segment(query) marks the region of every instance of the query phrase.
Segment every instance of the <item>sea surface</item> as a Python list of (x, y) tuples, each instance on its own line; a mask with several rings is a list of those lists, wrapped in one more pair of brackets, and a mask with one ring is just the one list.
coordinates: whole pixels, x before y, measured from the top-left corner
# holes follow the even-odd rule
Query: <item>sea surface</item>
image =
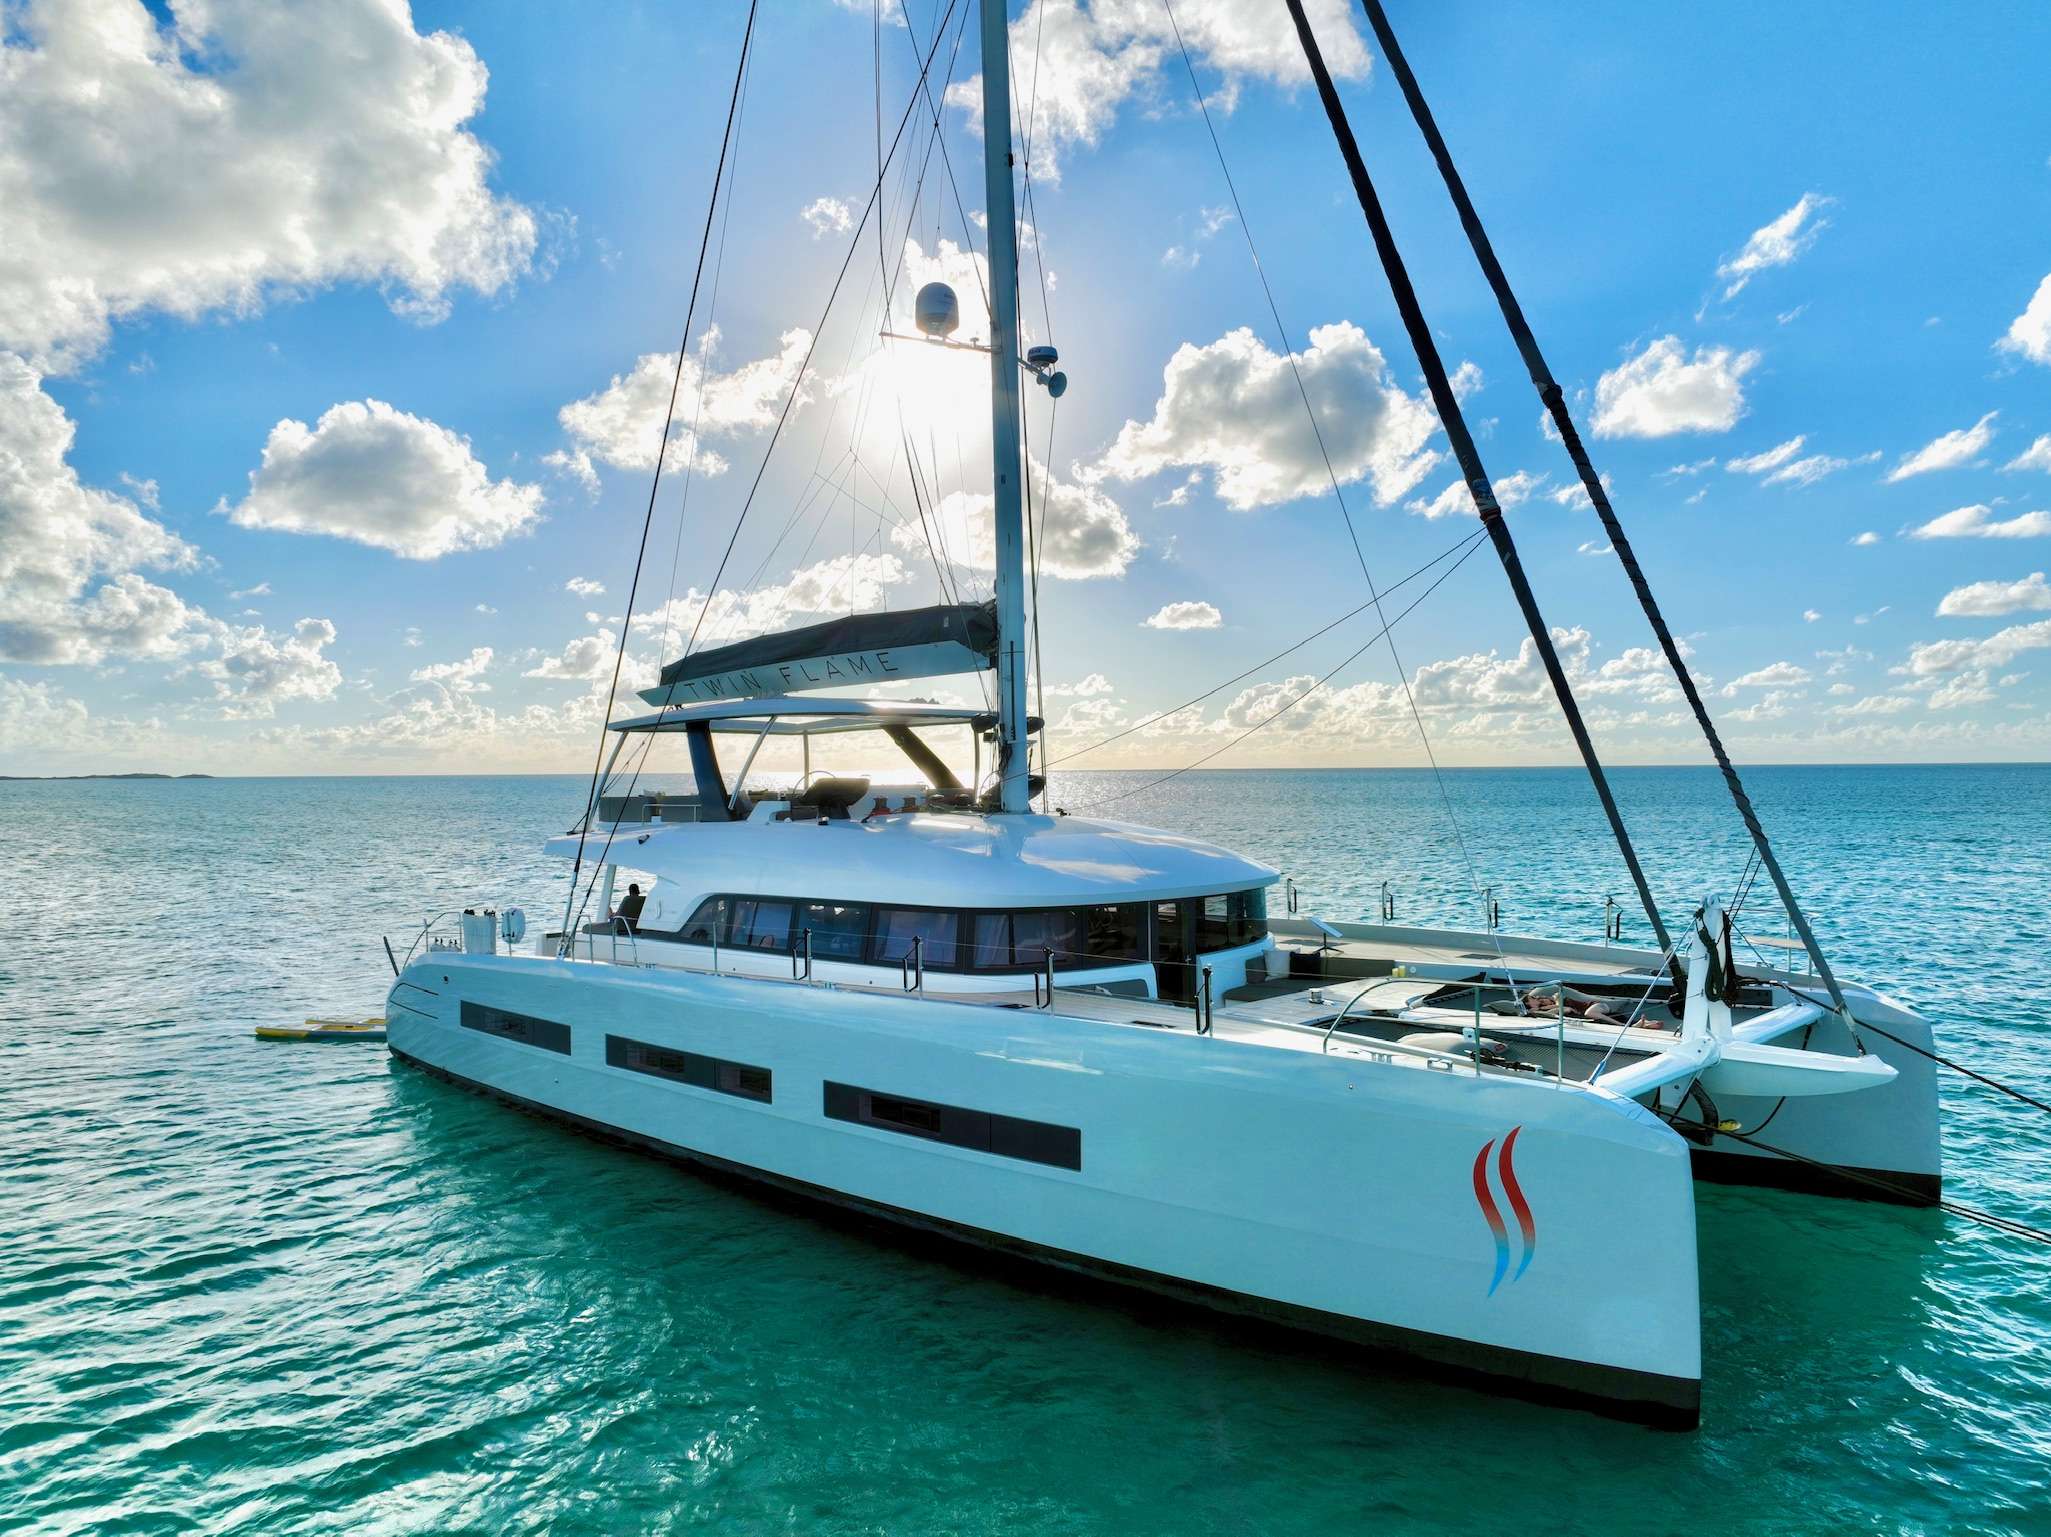
[[(478, 902), (560, 913), (567, 873), (538, 844), (573, 820), (583, 786), (569, 777), (0, 783), (0, 1530), (44, 1533), (323, 1532), (1270, 1533), (1295, 1532), (2051, 1532), (2051, 1251), (1941, 1213), (1711, 1187), (1699, 1190), (1706, 1382), (1700, 1433), (1658, 1433), (1264, 1343), (1138, 1302), (1113, 1306), (999, 1277), (761, 1201), (397, 1067), (379, 1047), (261, 1044), (255, 1024), (382, 1010), (385, 952), (432, 912)], [(1944, 1050), (2051, 1100), (2051, 767), (1756, 768), (1748, 780), (1835, 961), (1933, 1016)], [(1402, 920), (1472, 923), (1492, 885), (1507, 929), (1600, 939), (1604, 895), (1630, 892), (1585, 780), (1561, 770), (1405, 771), (1063, 775), (1057, 800), (1220, 839), (1289, 872), (1307, 912), (1370, 916), (1387, 880)], [(1668, 913), (1740, 879), (1746, 844), (1711, 771), (1618, 770), (1625, 809)], [(1960, 1199), (2042, 1225), (2051, 1219), (2051, 1118), (1960, 1079), (1944, 1084), (1947, 1185)], [(1338, 1185), (1376, 1171), (1307, 1164), (1301, 1178)], [(1772, 934), (1780, 923), (1755, 894), (1745, 923)], [(1634, 1305), (1630, 1274), (1609, 1279), (1619, 1313)]]

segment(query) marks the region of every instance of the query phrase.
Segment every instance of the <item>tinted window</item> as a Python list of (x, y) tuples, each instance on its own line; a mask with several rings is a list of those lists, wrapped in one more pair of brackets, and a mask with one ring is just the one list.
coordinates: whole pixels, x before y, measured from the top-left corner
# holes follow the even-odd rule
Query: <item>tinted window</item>
[(1142, 958), (1145, 907), (1135, 904), (1128, 905), (1095, 907), (1083, 909), (1084, 937), (1083, 949), (1092, 957), (1122, 960)]
[(823, 1085), (823, 1113), (829, 1118), (991, 1154), (1075, 1170), (1081, 1169), (1081, 1129), (887, 1094), (830, 1081)]
[(1198, 908), (1196, 926), (1196, 943), (1198, 951), (1208, 951), (1225, 947), (1229, 942), (1228, 898), (1222, 894), (1202, 898)]
[(800, 933), (809, 930), (814, 958), (859, 961), (863, 954), (869, 922), (869, 910), (866, 904), (817, 902), (804, 905), (800, 910), (797, 922)]
[(974, 932), (973, 966), (984, 969), (1024, 970), (1043, 967), (1051, 950), (1058, 966), (1084, 960), (1084, 924), (1079, 912), (1068, 908), (973, 914)]
[(736, 947), (772, 951), (788, 951), (791, 941), (793, 902), (737, 898), (730, 901), (726, 942)]
[(492, 1007), (465, 1000), (461, 1006), (460, 1021), (464, 1028), (566, 1055), (571, 1054), (571, 1032), (567, 1025)]
[(879, 907), (875, 911), (874, 935), (869, 953), (871, 959), (881, 963), (900, 963), (912, 953), (912, 941), (916, 937), (923, 941), (921, 953), (923, 966), (949, 969), (957, 964), (958, 915), (951, 911)]
[(1268, 931), (1266, 916), (1266, 889), (1231, 893), (1228, 899), (1228, 935), (1230, 943), (1237, 945), (1255, 942), (1266, 938)]
[(709, 944), (720, 931), (722, 920), (723, 897), (714, 897), (705, 899), (679, 931), (680, 937), (686, 941)]
[(772, 1100), (772, 1072), (767, 1068), (729, 1061), (613, 1035), (606, 1036), (606, 1060), (610, 1066), (766, 1103)]

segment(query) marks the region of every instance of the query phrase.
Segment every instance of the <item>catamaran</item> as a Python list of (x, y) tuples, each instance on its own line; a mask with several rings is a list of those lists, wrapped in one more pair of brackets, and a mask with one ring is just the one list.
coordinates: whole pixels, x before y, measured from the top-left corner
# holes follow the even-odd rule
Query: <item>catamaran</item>
[[(1027, 560), (1020, 433), (1022, 381), (1061, 388), (1051, 347), (1022, 356), (1006, 4), (979, 0), (988, 253), (995, 596), (754, 636), (679, 656), (642, 695), (650, 711), (606, 723), (613, 754), (571, 830), (546, 844), (573, 868), (563, 921), (527, 944), (522, 914), (479, 907), (394, 962), (387, 1041), (400, 1061), (656, 1153), (968, 1245), (993, 1257), (1063, 1270), (1657, 1424), (1697, 1422), (1702, 1366), (1694, 1191), (1703, 1178), (1930, 1204), (1941, 1190), (1930, 1025), (1905, 1005), (1831, 972), (1739, 783), (1505, 282), (1505, 313), (1708, 737), (1805, 954), (1743, 958), (1729, 903), (1708, 896), (1674, 937), (1653, 900), (1298, 1), (1286, 1), (1447, 432), (1638, 887), (1657, 947), (1558, 940), (1308, 916), (1275, 868), (1191, 836), (1048, 809), (1028, 694)], [(995, 677), (989, 709), (848, 694), (951, 673)], [(643, 790), (616, 765), (682, 737), (689, 791)], [(1366, 12), (1466, 214), (1472, 211), (1377, 3)], [(888, 783), (830, 761), (851, 740), (892, 743), (905, 765)], [(919, 296), (919, 325), (949, 347), (958, 301), (939, 285)], [(803, 754), (795, 784), (750, 778), (770, 742)], [(653, 879), (629, 900), (616, 891), (622, 868)], [(1501, 279), (1477, 219), (1467, 218), (1485, 268)], [(935, 744), (968, 748), (966, 781)]]

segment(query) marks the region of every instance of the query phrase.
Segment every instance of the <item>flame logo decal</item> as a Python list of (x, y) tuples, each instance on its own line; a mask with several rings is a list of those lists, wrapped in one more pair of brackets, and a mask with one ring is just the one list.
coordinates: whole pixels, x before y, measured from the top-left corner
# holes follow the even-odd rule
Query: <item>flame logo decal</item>
[(1495, 1161), (1495, 1171), (1508, 1206), (1517, 1223), (1522, 1251), (1514, 1273), (1510, 1274), (1510, 1234), (1489, 1182), (1490, 1155), (1497, 1147), (1493, 1138), (1476, 1154), (1471, 1174), (1476, 1200), (1491, 1233), (1495, 1248), (1495, 1263), (1488, 1291), (1491, 1297), (1507, 1277), (1512, 1284), (1523, 1276), (1536, 1252), (1536, 1229), (1532, 1211), (1517, 1179), (1514, 1164), (1514, 1150), (1521, 1126), (1512, 1129), (1503, 1139), (1500, 1152)]

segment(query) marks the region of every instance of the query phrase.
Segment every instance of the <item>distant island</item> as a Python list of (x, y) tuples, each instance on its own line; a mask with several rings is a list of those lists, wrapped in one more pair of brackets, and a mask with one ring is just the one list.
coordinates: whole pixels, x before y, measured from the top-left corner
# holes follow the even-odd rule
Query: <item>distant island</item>
[(0, 775), (0, 781), (115, 780), (146, 780), (159, 781), (209, 779), (216, 777), (202, 772), (178, 775), (150, 772), (130, 772), (126, 773), (33, 776), (27, 775)]

